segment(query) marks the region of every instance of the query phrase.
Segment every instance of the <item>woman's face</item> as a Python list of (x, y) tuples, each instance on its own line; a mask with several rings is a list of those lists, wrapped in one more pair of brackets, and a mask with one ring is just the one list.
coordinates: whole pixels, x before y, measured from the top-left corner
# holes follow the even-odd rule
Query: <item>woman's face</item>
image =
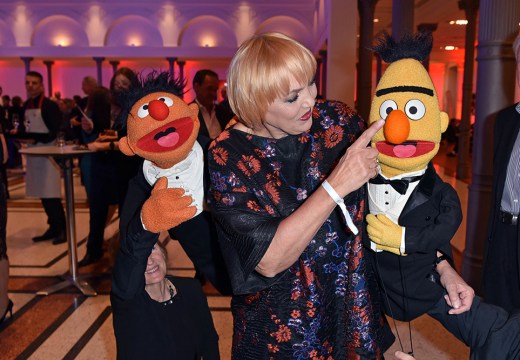
[(127, 90), (130, 88), (131, 82), (127, 77), (122, 74), (119, 74), (115, 77), (114, 82), (114, 90), (118, 92)]
[(259, 130), (255, 129), (255, 134), (278, 139), (290, 135), (296, 135), (309, 130), (312, 124), (312, 112), (317, 94), (317, 89), (314, 81), (308, 84), (300, 84), (292, 77), (289, 93), (270, 104), (265, 115), (264, 122), (264, 129)]
[(150, 255), (149, 255), (145, 272), (145, 281), (146, 285), (154, 284), (161, 282), (165, 278), (167, 269), (166, 261), (164, 256), (161, 250), (157, 244), (155, 244)]

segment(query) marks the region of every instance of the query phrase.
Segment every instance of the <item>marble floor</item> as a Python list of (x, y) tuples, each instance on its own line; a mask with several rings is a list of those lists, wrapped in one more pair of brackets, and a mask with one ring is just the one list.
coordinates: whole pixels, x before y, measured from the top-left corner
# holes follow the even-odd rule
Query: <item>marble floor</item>
[[(37, 295), (38, 291), (62, 281), (68, 273), (67, 244), (53, 245), (48, 242), (33, 243), (31, 238), (45, 231), (47, 226), (44, 212), (37, 200), (25, 198), (22, 174), (11, 173), (9, 187), (11, 195), (8, 206), (7, 242), (10, 267), (9, 296), (14, 303), (13, 317), (5, 320), (0, 326), (0, 359), (116, 359), (116, 354), (112, 323), (112, 313), (109, 300), (111, 263), (117, 237), (118, 220), (116, 215), (105, 231), (105, 256), (99, 263), (80, 269), (80, 276), (90, 284), (99, 294), (94, 297), (86, 297), (75, 287), (69, 286), (58, 292), (45, 296)], [(469, 350), (428, 316), (423, 316), (411, 322), (413, 345), (417, 359), (469, 359)], [(230, 348), (232, 333), (232, 319), (230, 311), (230, 298), (222, 296), (209, 286), (204, 287), (220, 339), (221, 359), (230, 359)], [(76, 174), (74, 178), (76, 213), (76, 229), (78, 241), (78, 259), (82, 258), (85, 252), (89, 215), (84, 191)], [(193, 266), (176, 241), (171, 240), (165, 233), (160, 235), (169, 252), (169, 272), (176, 275), (193, 277), (194, 273)], [(452, 178), (456, 158), (448, 158), (442, 153), (438, 153), (437, 171), (457, 189), (465, 211), (467, 200), (467, 184)], [(395, 323), (391, 320), (392, 328), (397, 329), (405, 349), (409, 349), (408, 323)], [(465, 226), (461, 226), (453, 242), (455, 253), (460, 254), (464, 247)], [(386, 359), (394, 359), (393, 353), (400, 347), (397, 341), (385, 355)]]

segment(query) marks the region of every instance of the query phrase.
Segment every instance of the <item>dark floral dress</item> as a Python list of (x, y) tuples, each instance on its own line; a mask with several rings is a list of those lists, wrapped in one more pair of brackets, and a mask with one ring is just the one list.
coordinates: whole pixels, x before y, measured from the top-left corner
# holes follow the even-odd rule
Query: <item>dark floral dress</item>
[[(209, 151), (209, 164), (211, 180), (210, 201), (216, 218), (220, 242), (233, 285), (232, 311), (234, 319), (233, 359), (364, 359), (381, 358), (383, 352), (393, 339), (386, 336), (387, 328), (379, 308), (379, 295), (374, 274), (362, 247), (360, 235), (354, 236), (346, 226), (338, 207), (319, 230), (300, 257), (290, 268), (272, 278), (266, 278), (254, 270), (267, 250), (280, 222), (294, 211), (321, 183), (333, 167), (335, 162), (364, 129), (363, 121), (345, 104), (338, 102), (319, 102), (314, 106), (312, 127), (308, 132), (279, 139), (272, 139), (251, 135), (235, 129), (226, 130), (211, 144)], [(360, 189), (346, 197), (347, 208), (356, 226), (363, 231), (364, 191)]]

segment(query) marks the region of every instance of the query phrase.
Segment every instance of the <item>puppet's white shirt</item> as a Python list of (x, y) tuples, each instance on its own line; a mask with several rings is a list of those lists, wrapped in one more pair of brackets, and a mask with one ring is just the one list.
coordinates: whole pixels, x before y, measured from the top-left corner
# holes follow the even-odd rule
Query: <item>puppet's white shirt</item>
[[(376, 184), (368, 183), (368, 190), (369, 212), (374, 215), (383, 214), (396, 224), (398, 224), (398, 219), (411, 194), (418, 185), (419, 181), (410, 182), (405, 194), (401, 194), (394, 189), (390, 184)], [(427, 168), (419, 171), (403, 174), (387, 179), (392, 180), (401, 179), (407, 177), (420, 176), (424, 174)], [(405, 253), (405, 228), (402, 226), (402, 233), (400, 249), (401, 253)], [(376, 244), (371, 241), (371, 249), (376, 251)], [(384, 175), (380, 174), (385, 178)]]
[(158, 179), (162, 177), (167, 177), (168, 181), (168, 188), (181, 188), (185, 190), (185, 195), (190, 195), (193, 199), (192, 206), (196, 206), (197, 210), (195, 217), (203, 211), (204, 195), (204, 188), (203, 179), (204, 165), (203, 152), (200, 144), (196, 141), (187, 157), (183, 160), (170, 168), (166, 169), (159, 168), (146, 159), (143, 164), (143, 171), (145, 178), (152, 187)]

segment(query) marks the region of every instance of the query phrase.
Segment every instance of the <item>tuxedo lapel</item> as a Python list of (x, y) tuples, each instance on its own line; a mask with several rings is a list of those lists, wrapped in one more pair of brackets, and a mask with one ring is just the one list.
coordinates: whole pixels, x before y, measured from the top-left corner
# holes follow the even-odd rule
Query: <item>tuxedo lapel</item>
[(417, 186), (411, 194), (399, 218), (402, 219), (406, 217), (409, 213), (428, 201), (432, 197), (435, 181), (436, 173), (431, 162), (430, 162), (425, 173)]

